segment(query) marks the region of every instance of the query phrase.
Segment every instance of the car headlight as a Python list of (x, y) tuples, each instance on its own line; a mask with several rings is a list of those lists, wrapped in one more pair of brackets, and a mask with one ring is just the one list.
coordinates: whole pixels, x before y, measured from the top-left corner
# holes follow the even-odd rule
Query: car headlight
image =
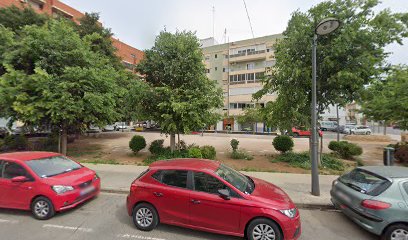
[(100, 178), (98, 174), (95, 173), (93, 180), (96, 180)]
[(55, 185), (51, 187), (53, 188), (52, 189), (58, 194), (62, 194), (66, 192), (74, 190), (75, 189), (71, 186)]
[(298, 209), (294, 208), (292, 209), (284, 210), (280, 210), (281, 213), (292, 219), (293, 218), (296, 216), (297, 210)]

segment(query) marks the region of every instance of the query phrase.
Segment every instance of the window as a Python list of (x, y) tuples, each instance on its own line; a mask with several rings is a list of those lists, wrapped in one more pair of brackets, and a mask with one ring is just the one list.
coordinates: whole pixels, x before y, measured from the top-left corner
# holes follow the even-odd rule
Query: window
[(271, 49), (267, 48), (267, 52), (270, 52), (270, 50)]
[(75, 162), (65, 157), (61, 156), (56, 156), (54, 157), (47, 158), (36, 160), (31, 160), (26, 162), (26, 163), (39, 177), (44, 178), (59, 175), (68, 172), (77, 170), (81, 168), (82, 168), (82, 166)]
[(251, 70), (254, 69), (255, 65), (254, 63), (248, 63), (247, 66), (247, 70)]
[(0, 178), (2, 178), (3, 168), (4, 161), (0, 160)]
[(210, 73), (210, 69), (206, 69), (206, 73)]
[(339, 178), (339, 181), (352, 189), (367, 195), (376, 196), (380, 194), (388, 188), (392, 184), (387, 179), (383, 178), (372, 173), (361, 169), (355, 169), (349, 173), (344, 175)]
[(212, 194), (218, 194), (218, 190), (223, 189), (225, 189), (229, 191), (231, 196), (234, 197), (239, 197), (239, 195), (237, 194), (232, 190), (215, 177), (209, 175), (202, 172), (194, 172), (194, 190), (197, 191), (204, 192)]
[(226, 70), (227, 69), (223, 68), (223, 72), (226, 72)]
[(227, 60), (229, 57), (229, 55), (224, 55), (224, 56)]
[(15, 163), (11, 162), (5, 162), (3, 163), (2, 178), (9, 179), (13, 179), (11, 178), (22, 176), (29, 177), (29, 176), (26, 171), (23, 167)]
[(209, 60), (211, 58), (209, 56), (205, 56), (205, 60)]
[(183, 188), (187, 188), (187, 171), (177, 170), (164, 170), (162, 171), (158, 171), (152, 175), (152, 177), (162, 183), (167, 185), (172, 186)]
[(217, 54), (215, 54), (215, 58), (217, 58)]
[(406, 193), (408, 194), (408, 182), (404, 182), (406, 183), (403, 183), (403, 187)]
[(248, 73), (247, 76), (247, 80), (254, 80), (255, 78), (255, 74), (253, 73)]
[(219, 68), (215, 67), (215, 71), (217, 71), (217, 69)]
[(262, 72), (257, 73), (255, 75), (255, 79), (259, 80), (263, 78), (264, 77), (264, 73)]

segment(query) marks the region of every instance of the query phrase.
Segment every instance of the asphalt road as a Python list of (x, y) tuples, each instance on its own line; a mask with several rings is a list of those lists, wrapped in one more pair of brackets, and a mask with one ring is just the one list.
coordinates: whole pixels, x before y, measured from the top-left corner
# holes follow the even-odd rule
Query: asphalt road
[[(128, 239), (135, 240), (183, 240), (200, 239), (223, 240), (238, 240), (239, 238), (214, 234), (181, 228), (167, 225), (159, 225), (158, 228), (150, 232), (143, 232), (136, 229), (133, 224), (125, 209), (125, 195), (102, 193), (100, 196), (87, 203), (84, 204), (73, 210), (59, 214), (47, 221), (39, 221), (32, 218), (29, 212), (0, 209), (0, 240), (98, 240), (124, 240)], [(347, 239), (360, 240), (377, 239), (376, 237), (362, 230), (356, 226), (339, 212), (332, 211), (308, 210), (301, 210), (301, 214), (303, 229), (302, 240), (311, 239)]]

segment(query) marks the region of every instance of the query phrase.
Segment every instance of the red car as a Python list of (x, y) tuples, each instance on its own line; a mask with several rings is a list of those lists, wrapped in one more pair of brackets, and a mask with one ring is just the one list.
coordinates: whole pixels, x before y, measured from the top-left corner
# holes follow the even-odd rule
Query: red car
[[(292, 129), (292, 133), (294, 137), (305, 136), (311, 136), (311, 131), (293, 127)], [(324, 133), (320, 130), (318, 130), (318, 133), (321, 138), (323, 134)]]
[(56, 153), (44, 152), (18, 152), (12, 153), (0, 154), (0, 207), (25, 210), (31, 210), (34, 217), (41, 220), (45, 220), (51, 218), (57, 212), (73, 208), (79, 204), (97, 195), (100, 190), (100, 180), (98, 176), (95, 172), (64, 156)]
[(135, 225), (139, 230), (149, 231), (155, 228), (159, 222), (174, 225), (221, 234), (246, 237), (250, 240), (258, 239), (269, 240), (284, 240), (298, 239), (301, 233), (300, 215), (296, 207), (287, 194), (277, 186), (259, 179), (246, 176), (216, 161), (192, 159), (176, 159), (155, 162), (131, 184), (130, 192), (127, 198), (127, 207), (128, 213), (133, 219)]

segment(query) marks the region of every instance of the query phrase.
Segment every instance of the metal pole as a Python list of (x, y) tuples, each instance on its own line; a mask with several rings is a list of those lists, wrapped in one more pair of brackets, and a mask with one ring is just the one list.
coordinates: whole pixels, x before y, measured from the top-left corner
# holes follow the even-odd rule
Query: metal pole
[(339, 107), (337, 103), (336, 107), (337, 121), (337, 142), (341, 141), (340, 140), (340, 128), (339, 121), (340, 123), (339, 114)]
[(311, 124), (312, 128), (311, 143), (312, 150), (311, 151), (312, 178), (312, 195), (316, 196), (320, 196), (319, 180), (318, 157), (318, 153), (317, 130), (317, 108), (316, 110), (317, 104), (317, 90), (316, 73), (317, 65), (316, 61), (317, 41), (317, 35), (315, 34), (313, 39), (312, 54), (312, 109)]

